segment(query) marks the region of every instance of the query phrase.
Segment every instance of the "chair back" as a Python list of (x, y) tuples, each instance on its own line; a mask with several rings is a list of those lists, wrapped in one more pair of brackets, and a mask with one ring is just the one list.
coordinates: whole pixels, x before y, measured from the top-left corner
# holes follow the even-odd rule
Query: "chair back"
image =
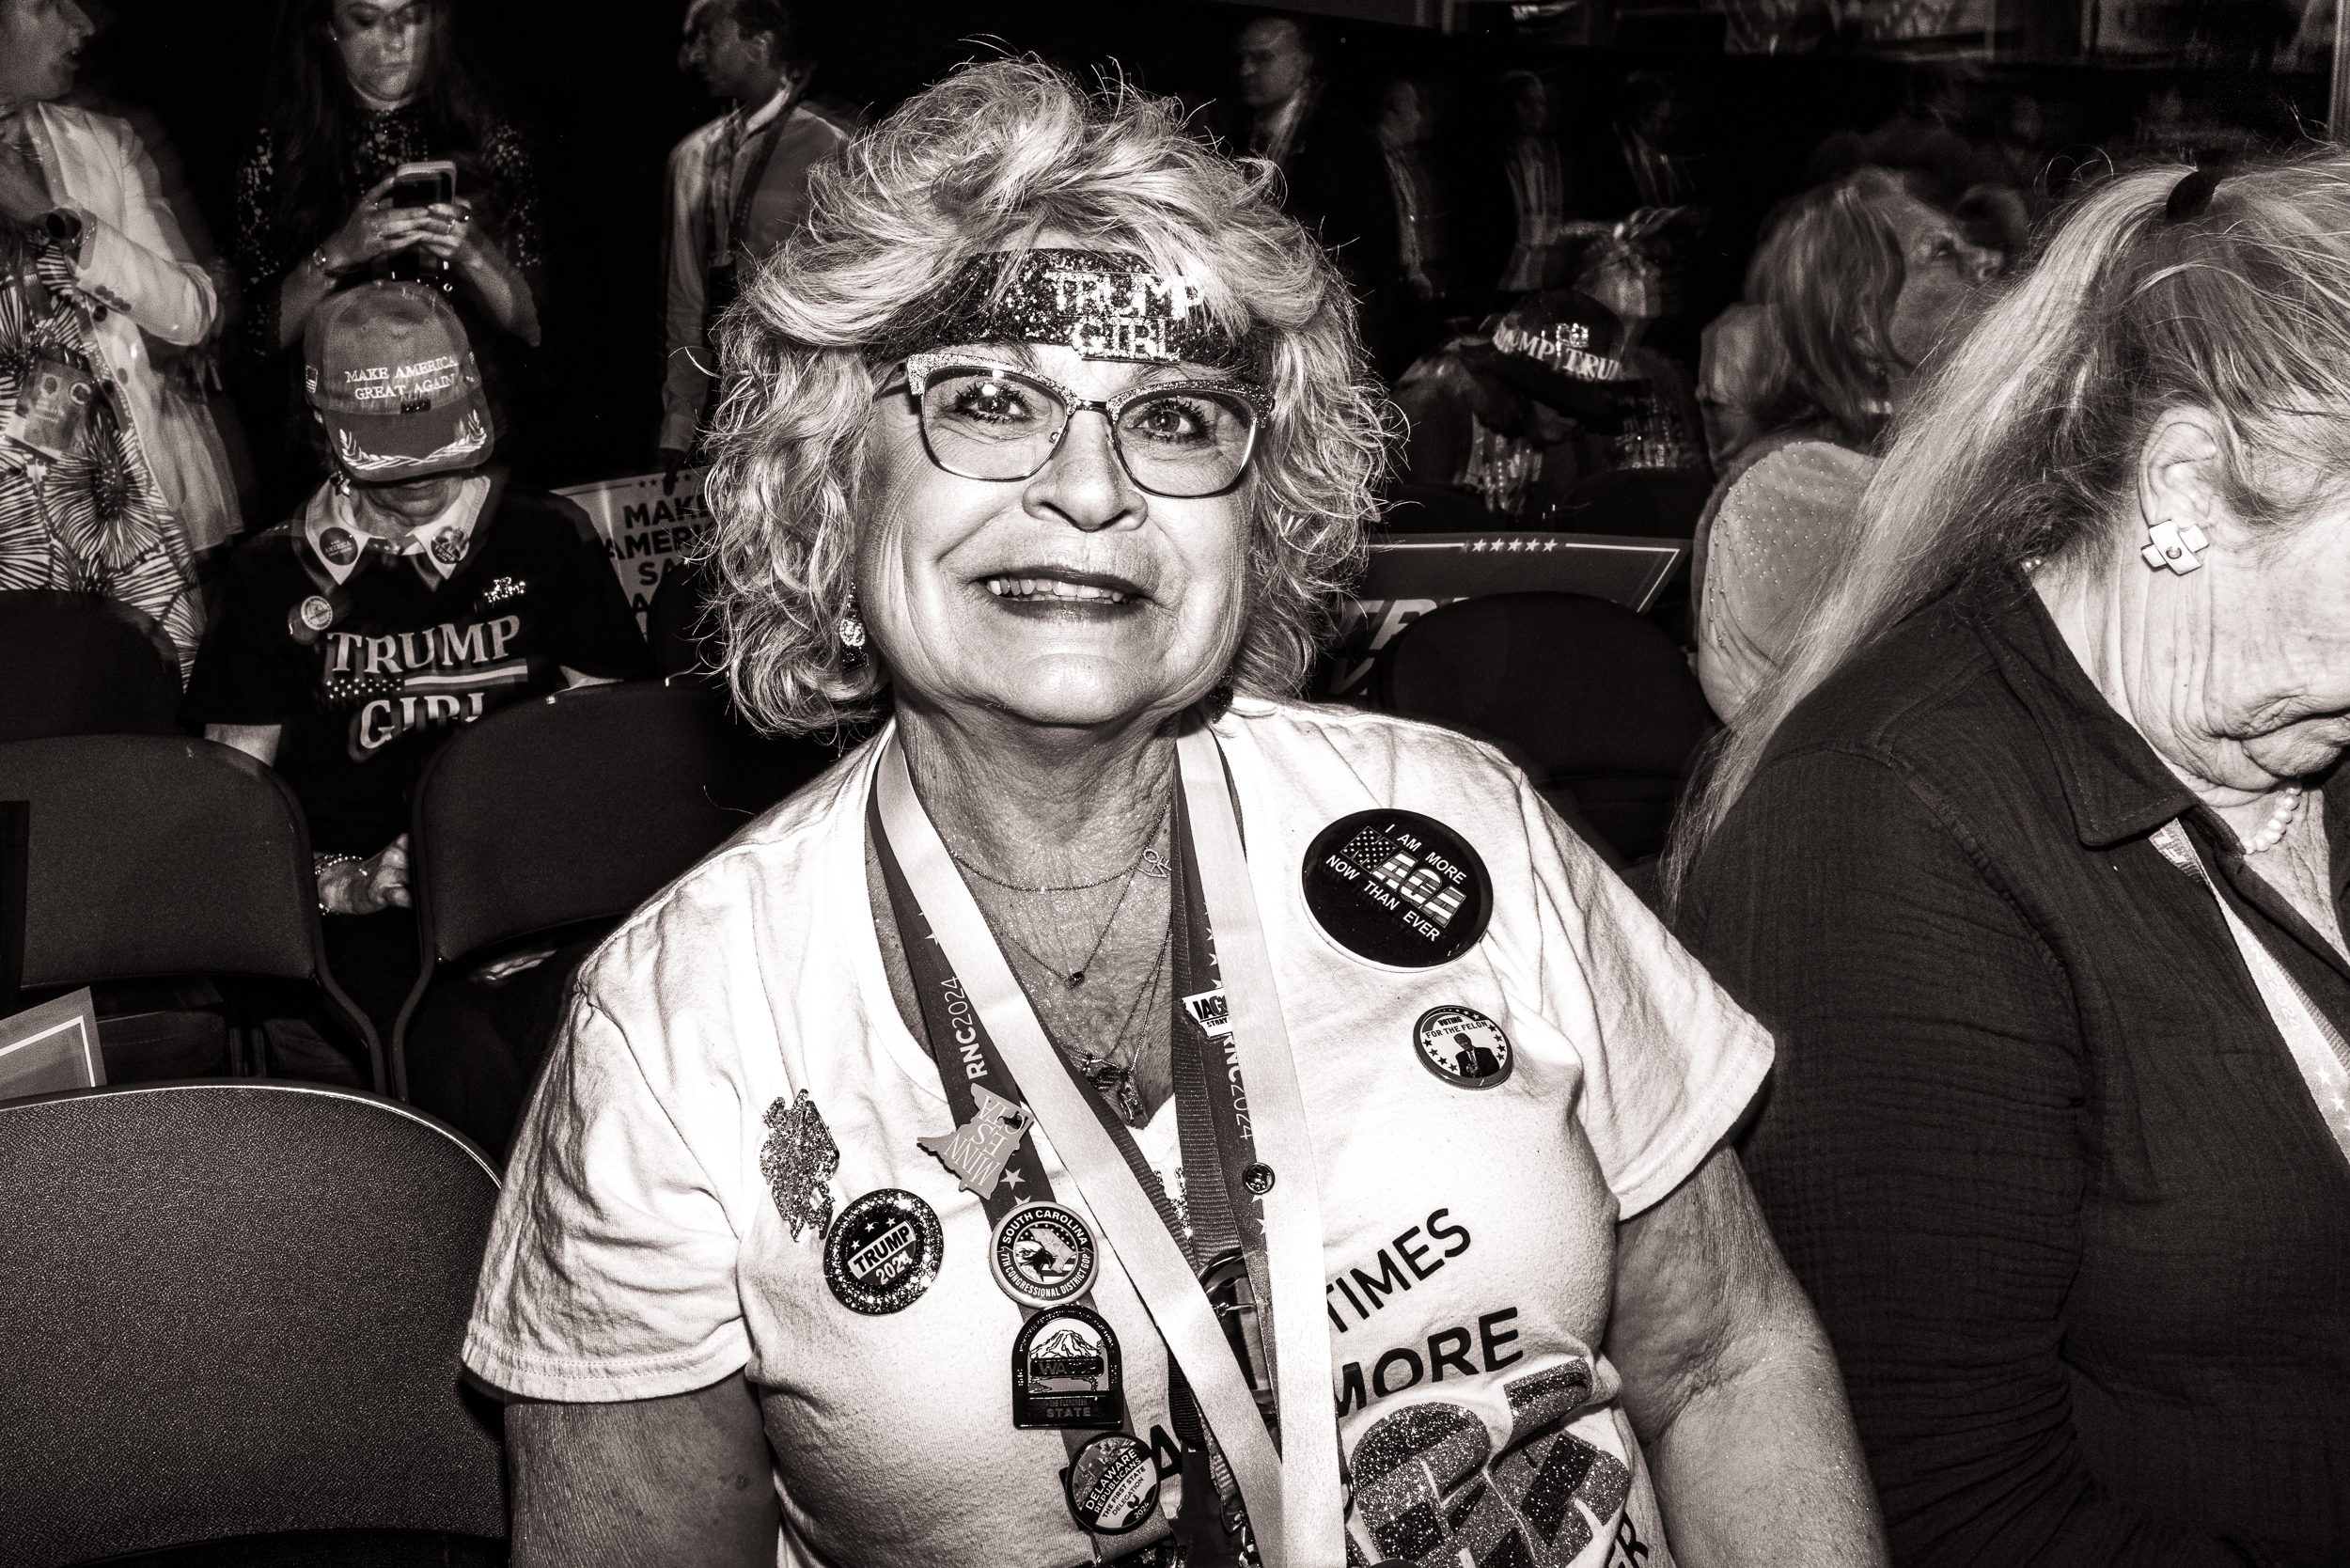
[(1684, 540), (1692, 540), (1712, 489), (1703, 474), (1683, 469), (1624, 469), (1597, 474), (1579, 481), (1569, 491), (1552, 525), (1563, 531), (1615, 536)]
[(1375, 699), (1388, 712), (1452, 727), (1505, 742), (1545, 794), (1569, 792), (1591, 824), (1629, 861), (1660, 851), (1687, 766), (1716, 724), (1684, 655), (1667, 634), (1639, 615), (1605, 600), (1565, 593), (1524, 592), (1483, 596), (1441, 606), (1405, 626), (1383, 650), (1371, 678)]
[(0, 1105), (0, 1406), (11, 1459), (0, 1471), (0, 1559), (38, 1568), (226, 1538), (309, 1530), (428, 1530), (499, 1539), (507, 1534), (501, 1443), (494, 1406), (461, 1389), (458, 1356), (499, 1184), (481, 1152), (417, 1111), (360, 1091), (275, 1082), (191, 1081), (79, 1091)]
[(0, 743), (56, 736), (106, 733), (169, 735), (179, 732), (175, 718), (181, 693), (177, 657), (145, 616), (98, 595), (39, 589), (0, 590), (0, 668), (9, 675), (0, 685)]
[(527, 934), (628, 913), (727, 839), (766, 807), (744, 737), (728, 721), (722, 697), (697, 682), (682, 680), (574, 688), (536, 702), (512, 705), (458, 731), (432, 758), (416, 786), (411, 849), (411, 887), (431, 963), (447, 962)]

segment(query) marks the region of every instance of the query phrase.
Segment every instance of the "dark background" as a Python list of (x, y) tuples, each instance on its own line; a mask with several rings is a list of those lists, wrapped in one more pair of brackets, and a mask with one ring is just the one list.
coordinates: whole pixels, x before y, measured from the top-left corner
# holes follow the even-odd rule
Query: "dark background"
[[(538, 157), (548, 259), (543, 435), (525, 476), (548, 485), (577, 482), (650, 468), (658, 410), (663, 165), (669, 147), (722, 109), (675, 69), (682, 0), (580, 6), (575, 0), (486, 0), (459, 6), (462, 44), (497, 105), (525, 132)], [(1544, 69), (1562, 86), (1565, 141), (1606, 136), (1627, 72), (1665, 71), (1687, 89), (1716, 220), (1716, 297), (1690, 301), (1706, 315), (1729, 300), (1762, 212), (1800, 187), (1804, 160), (1829, 131), (1874, 127), (1902, 107), (1912, 67), (1898, 61), (1847, 55), (1723, 56), (1717, 20), (1691, 14), (1620, 24), (1611, 49), (1566, 48), (1512, 34), (1504, 6), (1468, 9), (1470, 30), (1446, 35), (1423, 28), (1324, 21), (1339, 44), (1328, 66), (1332, 99), (1371, 121), (1380, 85), (1394, 74), (1449, 84), (1456, 118), (1470, 124), (1501, 109), (1491, 83), (1503, 69)], [(1145, 5), (1073, 0), (948, 4), (941, 0), (870, 0), (869, 4), (800, 8), (820, 70), (813, 91), (878, 116), (959, 62), (1000, 52), (1033, 52), (1081, 71), (1115, 68), (1138, 84), (1199, 107), (1229, 97), (1231, 40), (1251, 13), (1236, 6), (1168, 0)], [(113, 111), (149, 109), (175, 146), (188, 190), (224, 250), (231, 237), (231, 174), (252, 139), (267, 89), (274, 0), (118, 0), (90, 7), (103, 30), (86, 50), (83, 80)], [(1983, 71), (1977, 94), (2030, 91), (2048, 119), (2044, 147), (2076, 150), (2126, 134), (2153, 93), (2176, 86), (2201, 114), (2289, 139), (2298, 117), (2323, 118), (2327, 86), (2321, 77), (2030, 65)], [(249, 440), (267, 440), (273, 426), (248, 423)]]

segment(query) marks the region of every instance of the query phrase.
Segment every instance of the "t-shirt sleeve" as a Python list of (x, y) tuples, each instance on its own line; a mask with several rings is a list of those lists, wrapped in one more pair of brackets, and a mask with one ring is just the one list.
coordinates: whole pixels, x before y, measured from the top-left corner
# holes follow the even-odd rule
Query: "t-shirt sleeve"
[(569, 1403), (607, 1403), (666, 1396), (706, 1387), (748, 1364), (749, 1343), (736, 1287), (739, 1237), (712, 1168), (713, 1150), (690, 1148), (620, 1027), (592, 1001), (581, 996), (553, 1048), (507, 1173), (462, 1356), (466, 1366), (487, 1384), (521, 1396)]
[(1520, 778), (1518, 791), (1529, 841), (1542, 931), (1543, 985), (1564, 992), (1558, 1009), (1584, 1055), (1582, 1086), (1575, 1111), (1626, 1219), (1668, 1197), (1734, 1128), (1772, 1064), (1771, 1036), (1730, 998), (1637, 897)]
[(650, 651), (635, 617), (591, 526), (574, 505), (556, 497), (559, 519), (572, 540), (570, 558), (559, 593), (543, 624), (548, 649), (559, 663), (591, 676), (618, 679), (641, 679), (653, 673)]
[(264, 580), (266, 573), (252, 553), (268, 547), (266, 541), (249, 544), (227, 574), (222, 606), (201, 642), (182, 707), (182, 719), (189, 724), (272, 725), (292, 723), (304, 713), (306, 700), (306, 670), (300, 651), (289, 633), (286, 618), (299, 600), (275, 604)]

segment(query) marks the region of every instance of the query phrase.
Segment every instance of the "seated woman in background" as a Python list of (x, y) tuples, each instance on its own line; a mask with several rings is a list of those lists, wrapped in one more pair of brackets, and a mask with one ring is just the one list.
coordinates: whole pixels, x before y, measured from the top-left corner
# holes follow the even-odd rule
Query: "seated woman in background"
[(1908, 193), (1883, 170), (1865, 170), (1845, 181), (1807, 194), (1764, 243), (1748, 274), (1774, 342), (1753, 414), (1762, 435), (1746, 446), (1718, 482), (1699, 530), (1693, 593), (1698, 605), (1699, 676), (1716, 714), (1731, 725), (1755, 690), (1784, 660), (1791, 640), (1847, 543), (1860, 498), (1876, 471), (1878, 439), (1919, 363), (1959, 316), (1996, 259), (1967, 244), (1951, 220)]
[[(452, 298), (476, 349), (492, 407), (511, 434), (521, 348), (540, 342), (538, 281), (542, 259), (535, 172), (520, 134), (487, 106), (457, 52), (452, 0), (285, 0), (276, 38), (269, 115), (236, 177), (236, 252), (247, 302), (246, 341), (256, 358), (274, 364), (301, 342), (309, 314), (336, 288), (353, 277), (392, 276), (454, 284)], [(443, 160), (458, 165), (453, 201), (404, 208), (390, 205), (391, 178), (400, 165)], [(283, 423), (290, 433), (307, 423), (296, 400)]]
[(1775, 1084), (1746, 1150), (1772, 1227), (1832, 1330), (1901, 1562), (1919, 1564), (2338, 1564), (2350, 1560), (2350, 964), (2343, 939), (2350, 692), (2350, 157), (2333, 154), (2213, 177), (2171, 165), (2117, 179), (2073, 210), (2030, 277), (1982, 321), (1909, 414), (1852, 538), (1850, 563), (1782, 675), (1757, 695), (1684, 821), (1668, 863), (1682, 933), (1780, 1043)]
[(893, 711), (879, 733), (626, 921), (588, 964), (515, 1149), (463, 1356), (477, 1376), (508, 1391), (516, 1562), (1033, 1566), (1276, 1563), (1666, 1560), (1665, 1530), (1691, 1562), (1860, 1564), (1881, 1555), (1829, 1355), (1720, 1144), (1767, 1067), (1770, 1045), (1494, 752), (1430, 727), (1285, 701), (1309, 666), (1323, 599), (1361, 551), (1383, 434), (1343, 281), (1308, 233), (1277, 209), (1271, 170), (1227, 161), (1187, 135), (1179, 108), (1129, 93), (1091, 99), (1033, 61), (970, 68), (912, 100), (815, 177), (809, 222), (728, 315), (712, 504), (733, 694), (767, 725), (824, 732)]
[[(304, 354), (309, 408), (334, 468), (294, 518), (256, 537), (231, 557), (220, 617), (202, 645), (184, 711), (207, 734), (276, 767), (303, 807), (314, 852), (329, 967), (384, 1039), (418, 972), (417, 938), (409, 901), (407, 851), (413, 791), (429, 760), (459, 727), (509, 703), (588, 682), (648, 674), (647, 650), (603, 552), (572, 503), (514, 482), (493, 459), (494, 429), (465, 332), (440, 290), (411, 282), (367, 282), (335, 296), (311, 313)], [(411, 1061), (415, 1098), (493, 1149), (502, 1147), (527, 1078), (527, 1065), (478, 1059)]]

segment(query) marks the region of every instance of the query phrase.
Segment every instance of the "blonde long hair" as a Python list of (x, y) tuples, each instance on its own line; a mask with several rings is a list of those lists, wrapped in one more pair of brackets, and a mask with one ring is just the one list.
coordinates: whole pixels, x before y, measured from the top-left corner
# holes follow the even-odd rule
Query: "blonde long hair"
[(2055, 570), (2086, 569), (2119, 530), (2137, 526), (2136, 465), (2154, 425), (2169, 409), (2206, 409), (2221, 429), (2220, 493), (2233, 513), (2254, 524), (2291, 525), (2350, 486), (2350, 154), (2328, 150), (2254, 163), (2224, 177), (2198, 211), (2186, 165), (2148, 167), (2111, 180), (2063, 212), (2039, 260), (1974, 327), (1904, 413), (1890, 454), (1863, 499), (1853, 545), (1794, 639), (1785, 666), (1757, 692), (1700, 771), (1677, 821), (1663, 868), (1668, 900), (1677, 903), (1704, 844), (1752, 779), (1778, 727), (1823, 682), (1915, 610), (1973, 575), (2041, 557)]

